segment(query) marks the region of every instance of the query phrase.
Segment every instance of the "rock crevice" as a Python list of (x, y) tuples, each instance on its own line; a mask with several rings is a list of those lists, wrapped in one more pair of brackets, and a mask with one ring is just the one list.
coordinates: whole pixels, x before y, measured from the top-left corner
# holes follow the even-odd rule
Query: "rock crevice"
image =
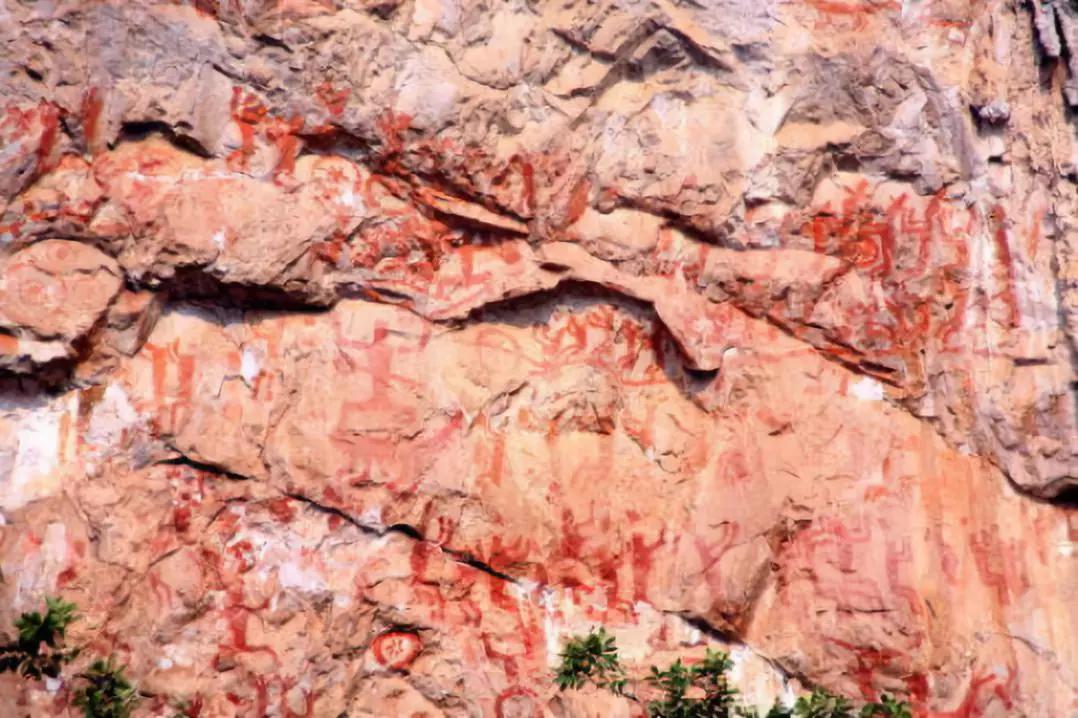
[[(1075, 493), (1078, 481), (1075, 77), (1076, 15), (1071, 0), (914, 3), (744, 0), (574, 2), (112, 1), (0, 4), (5, 37), (0, 96), (0, 626), (57, 592), (80, 604), (83, 638), (125, 660), (152, 716), (181, 699), (202, 716), (630, 716), (631, 705), (593, 693), (557, 693), (550, 678), (562, 640), (600, 624), (614, 632), (633, 671), (722, 646), (733, 654), (739, 688), (759, 707), (817, 685), (868, 701), (883, 692), (907, 697), (921, 716), (1064, 716), (1075, 704)], [(0, 714), (73, 716), (68, 690), (0, 678)]]

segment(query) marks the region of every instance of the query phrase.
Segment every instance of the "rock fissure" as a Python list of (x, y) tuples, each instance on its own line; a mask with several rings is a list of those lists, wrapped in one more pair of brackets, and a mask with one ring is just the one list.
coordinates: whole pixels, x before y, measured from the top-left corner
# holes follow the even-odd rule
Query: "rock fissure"
[[(0, 580), (0, 625), (55, 594), (80, 605), (82, 642), (116, 655), (144, 696), (135, 717), (163, 714), (178, 700), (199, 716), (614, 716), (630, 707), (591, 692), (557, 691), (550, 678), (565, 638), (605, 625), (633, 669), (699, 659), (707, 646), (730, 650), (738, 690), (762, 710), (818, 686), (861, 700), (899, 694), (926, 718), (1065, 715), (1075, 703), (1074, 502), (1078, 462), (1074, 159), (1074, 3), (715, 0), (563, 3), (377, 2), (361, 8), (320, 1), (102, 2), (7, 6), (4, 55), (16, 71), (0, 77)], [(67, 689), (0, 681), (0, 713), (66, 716)]]

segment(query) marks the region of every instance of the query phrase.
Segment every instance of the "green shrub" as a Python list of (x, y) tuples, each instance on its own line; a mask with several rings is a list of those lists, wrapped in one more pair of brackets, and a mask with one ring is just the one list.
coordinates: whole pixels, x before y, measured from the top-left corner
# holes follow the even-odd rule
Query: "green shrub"
[(872, 702), (863, 706), (856, 714), (849, 699), (818, 689), (809, 696), (799, 698), (793, 710), (793, 718), (913, 718), (909, 704), (883, 693), (880, 702)]
[(566, 644), (561, 654), (561, 664), (554, 680), (560, 690), (582, 688), (588, 681), (601, 688), (607, 689), (619, 695), (623, 694), (625, 685), (624, 672), (620, 664), (614, 638), (607, 633), (603, 627), (591, 631), (585, 636), (571, 638)]
[[(703, 662), (687, 666), (679, 659), (665, 669), (652, 666), (646, 680), (661, 696), (646, 703), (647, 714), (652, 718), (759, 718), (758, 710), (738, 703), (738, 691), (730, 685), (727, 673), (733, 666), (728, 654), (708, 649)], [(560, 690), (582, 687), (589, 683), (637, 701), (636, 696), (626, 693), (627, 677), (619, 660), (615, 639), (601, 627), (584, 636), (569, 638), (561, 655), (561, 663), (554, 680)], [(909, 704), (883, 694), (881, 701), (867, 704), (856, 715), (850, 700), (817, 688), (808, 696), (799, 697), (792, 709), (776, 702), (764, 718), (912, 718)]]
[(86, 683), (75, 692), (74, 704), (82, 709), (86, 718), (128, 718), (137, 703), (138, 698), (133, 687), (124, 675), (123, 667), (115, 664), (111, 656), (106, 660), (96, 659), (87, 671), (78, 675)]
[[(72, 661), (81, 652), (79, 648), (65, 649), (64, 643), (67, 626), (77, 618), (75, 604), (47, 596), (45, 614), (34, 611), (22, 614), (15, 622), (18, 639), (0, 647), (0, 672), (14, 671), (27, 678), (58, 677), (64, 665)], [(111, 656), (108, 660), (95, 660), (87, 671), (75, 676), (84, 683), (74, 691), (74, 704), (83, 710), (85, 718), (128, 718), (138, 699), (133, 687), (123, 674), (123, 668), (115, 664)]]
[(913, 718), (911, 709), (908, 703), (898, 700), (894, 697), (884, 694), (882, 694), (880, 702), (870, 703), (863, 707), (861, 713), (861, 718)]
[(844, 697), (836, 695), (824, 690), (816, 689), (808, 696), (803, 696), (797, 699), (794, 708), (794, 715), (798, 718), (853, 718), (853, 707), (850, 701)]
[(14, 671), (27, 678), (39, 679), (45, 676), (55, 678), (60, 674), (62, 666), (75, 658), (80, 650), (76, 648), (65, 650), (63, 646), (66, 628), (75, 618), (76, 606), (61, 599), (47, 597), (45, 614), (34, 611), (22, 614), (15, 622), (18, 639), (0, 647), (0, 672)]
[(657, 687), (663, 694), (662, 698), (649, 702), (647, 707), (649, 715), (659, 718), (688, 718), (694, 716), (713, 716), (724, 718), (733, 715), (737, 690), (730, 687), (726, 672), (733, 666), (727, 654), (708, 649), (705, 658), (700, 664), (685, 666), (680, 659), (663, 671), (652, 665), (648, 682)]

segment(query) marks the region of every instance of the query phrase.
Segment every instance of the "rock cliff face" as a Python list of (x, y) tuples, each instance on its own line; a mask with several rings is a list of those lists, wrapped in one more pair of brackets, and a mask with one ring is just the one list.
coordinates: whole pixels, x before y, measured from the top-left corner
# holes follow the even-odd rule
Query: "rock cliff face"
[[(190, 716), (632, 716), (641, 707), (591, 691), (556, 694), (550, 675), (563, 639), (603, 624), (636, 669), (721, 646), (733, 651), (738, 688), (760, 706), (816, 685), (865, 699), (897, 691), (925, 717), (1075, 716), (1078, 696), (1078, 408), (1078, 8), (1072, 0), (474, 0), (0, 0), (0, 627), (55, 593), (80, 605), (74, 639), (126, 661), (144, 696), (139, 715), (171, 715), (182, 700)], [(0, 677), (3, 716), (72, 715), (70, 686), (30, 682)]]

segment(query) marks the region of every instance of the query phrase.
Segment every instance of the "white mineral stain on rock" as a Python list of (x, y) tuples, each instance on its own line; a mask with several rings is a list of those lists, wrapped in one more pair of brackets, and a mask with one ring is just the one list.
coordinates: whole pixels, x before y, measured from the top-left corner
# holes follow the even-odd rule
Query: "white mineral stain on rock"
[(365, 204), (361, 196), (355, 193), (354, 189), (350, 186), (345, 186), (338, 196), (339, 203), (353, 210), (356, 217), (365, 213)]
[(115, 384), (109, 384), (105, 389), (102, 400), (95, 405), (90, 421), (88, 438), (105, 441), (115, 438), (113, 434), (138, 422), (140, 417), (122, 386)]
[(359, 518), (359, 523), (366, 527), (382, 530), (385, 528), (382, 515), (382, 507), (379, 505), (371, 505), (365, 509)]
[(121, 385), (112, 382), (105, 389), (101, 398), (93, 407), (85, 436), (84, 458), (87, 474), (95, 474), (99, 465), (116, 451), (116, 447), (121, 444), (126, 432), (143, 423), (144, 419), (130, 401), (127, 393)]
[(41, 555), (43, 560), (57, 567), (61, 566), (66, 563), (68, 557), (67, 528), (65, 524), (57, 520), (48, 524), (45, 529), (41, 551)]
[(56, 467), (59, 446), (60, 416), (54, 413), (29, 414), (24, 426), (18, 431), (16, 458), (3, 501), (6, 509), (11, 510), (21, 507), (29, 501), (52, 493), (52, 489), (58, 488), (58, 480), (50, 476)]
[[(184, 667), (193, 665), (192, 650), (190, 643), (177, 641), (177, 642), (164, 644), (163, 649), (165, 656), (162, 660), (167, 660), (171, 665)], [(184, 635), (188, 640), (198, 637), (193, 629), (189, 628), (184, 630)]]
[(510, 584), (509, 589), (510, 593), (515, 597), (522, 600), (532, 600), (536, 592), (540, 588), (540, 584), (534, 581), (524, 579), (520, 579)]
[(241, 356), (241, 375), (245, 383), (250, 386), (258, 376), (261, 371), (260, 353), (248, 346), (243, 349)]
[[(71, 362), (88, 403), (39, 397), (13, 408), (0, 388), (0, 492), (3, 566), (19, 611), (39, 608), (43, 593), (91, 591), (94, 617), (79, 629), (130, 642), (131, 675), (163, 695), (205, 696), (209, 713), (437, 715), (437, 704), (512, 715), (550, 710), (550, 670), (567, 638), (605, 625), (635, 674), (725, 646), (682, 616), (708, 617), (718, 605), (746, 621), (745, 647), (728, 646), (742, 695), (764, 709), (793, 694), (765, 655), (834, 689), (860, 669), (864, 650), (886, 650), (889, 664), (873, 676), (878, 691), (930, 665), (926, 714), (970, 701), (975, 711), (1067, 716), (1074, 682), (1073, 537), (1057, 507), (1010, 495), (1008, 479), (1037, 494), (1074, 482), (1068, 339), (1066, 247), (1074, 193), (1041, 167), (1074, 167), (1075, 150), (1058, 93), (1014, 93), (1037, 64), (1033, 32), (1055, 57), (1075, 56), (1056, 31), (1060, 0), (1032, 4), (901, 1), (844, 3), (720, 0), (710, 3), (503, 3), (487, 14), (453, 0), (417, 0), (408, 30), (393, 13), (333, 11), (329, 2), (289, 2), (268, 29), (335, 74), (296, 72), (289, 52), (249, 39), (257, 11), (147, 11), (147, 3), (111, 3), (106, 13), (42, 13), (0, 0), (0, 25), (14, 29), (7, 51), (41, 68), (86, 65), (85, 42), (100, 46), (113, 83), (92, 88), (93, 66), (65, 84), (12, 75), (14, 101), (0, 124), (0, 263), (23, 251), (48, 270), (0, 288), (0, 313), (10, 313), (16, 284), (26, 316), (0, 333), (0, 361), (15, 367)], [(224, 309), (221, 294), (159, 316), (100, 291), (124, 280), (150, 293), (186, 283), (183, 267), (201, 268), (226, 283), (319, 300), (320, 312)], [(395, 531), (380, 539), (314, 510), (274, 511), (266, 503), (284, 490), (327, 502), (372, 527), (405, 522), (477, 556), (504, 539), (509, 568), (551, 583), (505, 585)], [(399, 619), (421, 632), (415, 665), (353, 682), (361, 648)], [(45, 121), (82, 98), (104, 101), (89, 158)], [(239, 482), (188, 466), (152, 464), (172, 446), (240, 475), (264, 468), (266, 480)], [(119, 131), (149, 118), (196, 140), (207, 152)], [(895, 368), (895, 388), (849, 372), (848, 351)], [(101, 337), (122, 326), (129, 337), (108, 372), (95, 370)], [(583, 698), (566, 715), (627, 715), (630, 707)], [(560, 283), (539, 308), (527, 300), (472, 314), (493, 300), (530, 295)], [(571, 286), (579, 282), (610, 290), (601, 312)], [(787, 551), (745, 550), (762, 537), (790, 537)], [(686, 357), (716, 380), (676, 381)], [(135, 28), (149, 41), (111, 49), (108, 40)], [(118, 566), (151, 570), (116, 592)], [(834, 173), (834, 148), (843, 144), (860, 160)], [(205, 71), (174, 73), (196, 49)], [(1003, 96), (1028, 111), (984, 111)], [(44, 303), (69, 289), (79, 301)], [(379, 294), (335, 303), (370, 286)], [(46, 242), (53, 230), (81, 241)], [(426, 322), (469, 317), (460, 327)]]
[(1061, 524), (1058, 530), (1060, 534), (1060, 538), (1056, 542), (1057, 553), (1062, 557), (1069, 558), (1078, 553), (1078, 542), (1072, 541), (1069, 528), (1066, 524)]
[(549, 588), (545, 588), (540, 592), (539, 603), (543, 611), (544, 623), (544, 633), (546, 641), (547, 661), (549, 665), (556, 665), (561, 651), (560, 628), (556, 619), (555, 608), (555, 591)]
[(0, 509), (10, 512), (22, 507), (32, 501), (53, 495), (60, 490), (61, 480), (59, 472), (67, 452), (62, 444), (62, 430), (65, 414), (68, 422), (73, 422), (72, 409), (75, 399), (73, 393), (35, 411), (15, 414), (14, 451), (0, 449)]
[(454, 84), (437, 81), (439, 71), (449, 64), (444, 55), (436, 52), (429, 52), (421, 55), (415, 55), (406, 62), (395, 83), (398, 94), (397, 105), (398, 110), (427, 122), (436, 123), (442, 121), (454, 107), (458, 96), (458, 89)]
[(728, 651), (732, 666), (729, 674), (733, 684), (737, 687), (746, 702), (757, 707), (764, 714), (777, 700), (790, 707), (796, 699), (796, 693), (775, 668), (749, 647), (745, 646), (734, 646)]
[(863, 401), (880, 401), (884, 399), (885, 394), (883, 385), (879, 382), (868, 377), (864, 377), (850, 387), (850, 394)]
[(324, 577), (310, 566), (303, 564), (299, 561), (293, 560), (284, 563), (278, 569), (278, 579), (283, 587), (297, 589), (304, 592), (314, 593), (326, 591), (327, 587)]

